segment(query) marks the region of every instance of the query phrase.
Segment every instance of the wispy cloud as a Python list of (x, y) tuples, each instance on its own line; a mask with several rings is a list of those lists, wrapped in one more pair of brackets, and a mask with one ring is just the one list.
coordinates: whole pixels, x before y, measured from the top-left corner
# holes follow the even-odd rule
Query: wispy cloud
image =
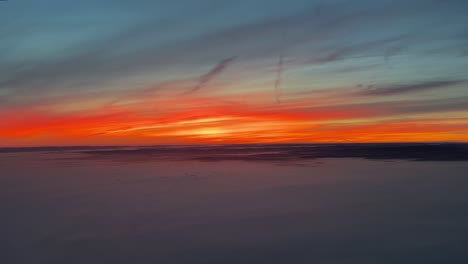
[(450, 80), (446, 81), (435, 81), (419, 83), (414, 84), (400, 85), (391, 86), (380, 88), (367, 88), (357, 93), (360, 95), (369, 96), (390, 96), (403, 94), (420, 92), (424, 91), (444, 88), (464, 83), (467, 81), (465, 80)]
[(280, 103), (280, 97), (279, 99), (280, 93), (280, 88), (282, 81), (283, 67), (283, 63), (284, 55), (282, 52), (279, 57), (278, 66), (276, 74), (276, 78), (274, 86), (275, 90), (275, 98), (277, 103)]
[(185, 93), (186, 94), (194, 93), (202, 88), (209, 82), (215, 78), (223, 72), (226, 68), (228, 66), (238, 57), (234, 56), (229, 58), (224, 59), (221, 61), (207, 73), (201, 76), (200, 77), (198, 81), (197, 85), (190, 90)]
[[(271, 57), (281, 47), (286, 46), (290, 48), (312, 43), (312, 50), (320, 51), (317, 45), (331, 39), (347, 37), (352, 28), (372, 20), (388, 10), (378, 6), (374, 6), (346, 13), (336, 4), (321, 5), (319, 15), (317, 13), (317, 6), (307, 7), (303, 12), (238, 24), (188, 37), (184, 39), (177, 38), (159, 42), (157, 36), (164, 35), (169, 31), (190, 28), (189, 18), (179, 18), (169, 21), (152, 20), (124, 28), (121, 32), (109, 33), (89, 39), (84, 39), (73, 47), (69, 47), (69, 52), (58, 57), (53, 56), (43, 59), (38, 63), (23, 63), (19, 62), (15, 65), (9, 65), (0, 78), (0, 89), (12, 89), (16, 92), (33, 89), (70, 91), (77, 89), (87, 89), (98, 86), (103, 87), (107, 82), (125, 78), (134, 74), (157, 72), (173, 67), (185, 68), (186, 73), (188, 66), (207, 64), (207, 60), (227, 54), (240, 54), (250, 60)], [(324, 61), (338, 60), (357, 51), (355, 48), (338, 47), (327, 49), (330, 54), (323, 58)], [(286, 41), (278, 32), (288, 31)], [(186, 64), (180, 66), (182, 60)]]

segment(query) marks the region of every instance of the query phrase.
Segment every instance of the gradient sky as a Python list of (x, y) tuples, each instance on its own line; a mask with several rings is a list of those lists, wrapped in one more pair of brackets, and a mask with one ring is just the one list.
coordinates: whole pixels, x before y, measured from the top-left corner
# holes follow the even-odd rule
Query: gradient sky
[(468, 0), (278, 0), (240, 0), (232, 1), (210, 0), (72, 0), (10, 0), (0, 2), (0, 146), (238, 143), (315, 142), (463, 141), (468, 141)]

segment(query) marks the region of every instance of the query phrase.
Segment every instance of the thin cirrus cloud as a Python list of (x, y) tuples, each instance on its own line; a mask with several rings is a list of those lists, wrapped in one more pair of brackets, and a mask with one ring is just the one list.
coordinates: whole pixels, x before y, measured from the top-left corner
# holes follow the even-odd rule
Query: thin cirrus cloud
[(357, 93), (358, 95), (373, 96), (386, 96), (399, 95), (409, 93), (414, 93), (431, 90), (440, 89), (444, 89), (453, 86), (466, 83), (466, 80), (451, 80), (447, 81), (434, 81), (422, 83), (402, 85), (397, 85), (388, 87), (378, 88), (373, 87), (365, 89)]
[(190, 90), (185, 93), (187, 94), (193, 93), (201, 89), (209, 82), (222, 73), (229, 65), (233, 63), (233, 62), (236, 58), (236, 56), (224, 59), (221, 61), (213, 68), (208, 72), (200, 77), (198, 81), (197, 85)]

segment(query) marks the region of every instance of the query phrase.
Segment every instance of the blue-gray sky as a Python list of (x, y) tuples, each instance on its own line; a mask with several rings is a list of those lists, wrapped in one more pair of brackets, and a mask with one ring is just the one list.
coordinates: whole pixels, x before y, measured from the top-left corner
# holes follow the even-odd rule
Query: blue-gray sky
[[(241, 123), (249, 116), (286, 116), (297, 123), (287, 124), (268, 119), (263, 122), (279, 122), (273, 129), (280, 131), (281, 126), (298, 126), (299, 133), (271, 135), (267, 139), (285, 138), (289, 141), (313, 141), (324, 137), (315, 130), (318, 120), (325, 131), (348, 124), (358, 125), (396, 125), (413, 120), (425, 120), (454, 119), (439, 130), (427, 132), (439, 140), (466, 140), (468, 106), (463, 104), (468, 97), (468, 25), (467, 20), (468, 2), (461, 0), (329, 0), (325, 1), (303, 0), (282, 1), (262, 0), (221, 1), (207, 0), (192, 1), (132, 0), (83, 1), (57, 0), (11, 0), (0, 2), (0, 107), (4, 132), (0, 137), (14, 144), (67, 143), (72, 137), (61, 139), (58, 134), (79, 130), (72, 125), (76, 120), (104, 118), (105, 125), (85, 123), (83, 132), (92, 143), (111, 133), (113, 142), (129, 143), (136, 138), (146, 138), (140, 142), (185, 142), (179, 138), (189, 135), (231, 142), (246, 131), (264, 133), (261, 129), (232, 127), (232, 118)], [(204, 125), (212, 134), (190, 128), (186, 131), (179, 128), (160, 134), (157, 125), (168, 121), (186, 122), (198, 119), (217, 120)], [(342, 134), (345, 141), (391, 140), (396, 131), (387, 131), (383, 137)], [(62, 120), (75, 120), (60, 133), (56, 133), (51, 125)], [(146, 132), (138, 135), (113, 135), (129, 129)], [(45, 121), (35, 126), (25, 126), (29, 119)], [(337, 117), (330, 118), (324, 113), (342, 111)], [(410, 139), (417, 140), (419, 136), (408, 131)], [(403, 140), (406, 134), (399, 134), (394, 140)], [(277, 91), (273, 90), (275, 82), (281, 84)], [(130, 111), (135, 117), (123, 118)], [(19, 136), (18, 131), (32, 131)], [(108, 115), (121, 117), (106, 119)], [(431, 139), (428, 135), (419, 138)]]

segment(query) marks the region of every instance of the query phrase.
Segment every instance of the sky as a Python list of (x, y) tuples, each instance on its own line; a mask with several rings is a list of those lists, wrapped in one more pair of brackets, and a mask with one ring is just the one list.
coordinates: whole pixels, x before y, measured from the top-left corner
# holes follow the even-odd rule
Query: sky
[(259, 143), (418, 142), (468, 141), (468, 1), (462, 0), (239, 0), (235, 1), (213, 0), (72, 0), (0, 0), (0, 146), (194, 144)]

